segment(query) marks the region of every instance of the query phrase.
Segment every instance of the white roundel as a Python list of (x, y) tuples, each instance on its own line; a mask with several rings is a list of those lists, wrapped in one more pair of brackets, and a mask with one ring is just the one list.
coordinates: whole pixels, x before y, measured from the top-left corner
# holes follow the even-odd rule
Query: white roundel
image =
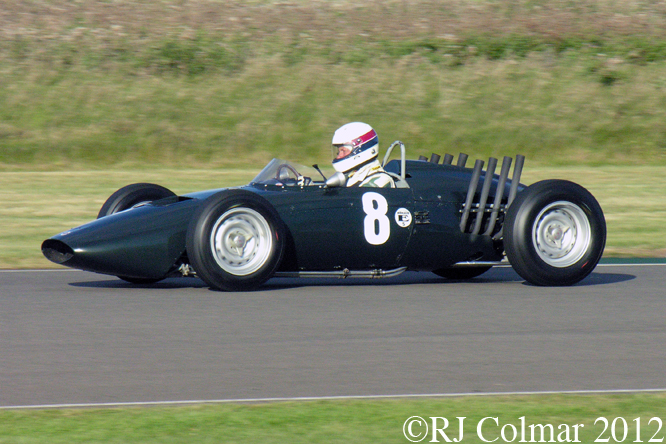
[(404, 208), (399, 208), (395, 214), (395, 220), (398, 225), (403, 228), (407, 227), (411, 224), (412, 220), (412, 214), (408, 209)]

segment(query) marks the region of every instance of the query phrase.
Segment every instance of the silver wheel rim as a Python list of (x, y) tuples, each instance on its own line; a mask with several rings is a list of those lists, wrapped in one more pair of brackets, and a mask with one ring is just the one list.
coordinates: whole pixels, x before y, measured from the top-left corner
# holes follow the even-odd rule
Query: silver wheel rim
[(224, 213), (216, 222), (211, 232), (210, 243), (211, 250), (218, 265), (225, 271), (233, 275), (242, 276), (250, 275), (260, 269), (269, 259), (273, 245), (270, 225), (261, 214), (254, 210), (240, 207), (231, 209)]
[(588, 250), (591, 242), (591, 229), (589, 220), (582, 209), (573, 203), (565, 201), (558, 201), (546, 206), (539, 214), (534, 225), (532, 235), (534, 246), (539, 257), (546, 263), (554, 267), (561, 268), (571, 266), (580, 260)]

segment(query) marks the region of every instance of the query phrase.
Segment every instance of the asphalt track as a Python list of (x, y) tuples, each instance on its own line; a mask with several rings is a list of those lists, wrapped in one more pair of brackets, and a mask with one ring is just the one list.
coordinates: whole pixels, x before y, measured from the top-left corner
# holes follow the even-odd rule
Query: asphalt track
[(311, 397), (549, 391), (666, 389), (666, 265), (601, 266), (581, 284), (566, 288), (544, 288), (527, 285), (509, 268), (497, 268), (469, 282), (447, 281), (429, 273), (409, 273), (387, 280), (272, 279), (259, 291), (241, 294), (212, 292), (196, 279), (172, 279), (150, 286), (134, 286), (114, 278), (77, 271), (0, 271), (0, 406), (11, 406)]

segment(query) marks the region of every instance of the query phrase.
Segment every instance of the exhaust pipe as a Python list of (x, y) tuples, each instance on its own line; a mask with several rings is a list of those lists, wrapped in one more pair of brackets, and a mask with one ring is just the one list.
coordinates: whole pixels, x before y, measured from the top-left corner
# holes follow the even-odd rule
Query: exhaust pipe
[[(520, 179), (525, 159), (525, 156), (521, 155), (517, 155), (510, 189), (506, 207), (505, 208), (505, 212), (506, 212), (515, 198), (519, 184)], [(494, 240), (500, 240), (503, 236), (503, 232), (504, 226), (493, 237)]]
[(488, 197), (489, 192), (494, 176), (494, 174), (498, 160), (494, 157), (490, 157), (488, 162), (488, 166), (484, 178), (484, 182), (478, 206), (476, 219), (472, 234), (479, 234), (481, 227), (483, 219), (486, 204)]
[(487, 230), (484, 233), (484, 235), (491, 235), (495, 227), (496, 222), (499, 215), (500, 208), (505, 189), (506, 180), (507, 180), (512, 161), (512, 157), (504, 156), (498, 184), (490, 218)]
[(446, 153), (444, 157), (443, 164), (446, 165), (451, 165), (453, 160), (453, 155)]
[[(465, 230), (471, 209), (473, 199), (477, 189), (480, 176), (484, 164), (483, 160), (477, 159), (475, 163), (466, 199), (460, 226), (461, 231), (465, 233)], [(459, 158), (459, 164), (460, 162), (460, 157)], [(462, 154), (462, 152), (460, 156), (464, 155)]]
[[(471, 177), (466, 198), (461, 211), (461, 217), (460, 228), (463, 233), (492, 236), (495, 241), (503, 237), (503, 227), (493, 236), (494, 231), (501, 213), (505, 213), (515, 198), (520, 186), (520, 180), (525, 159), (524, 155), (517, 155), (506, 205), (502, 206), (502, 202), (505, 194), (507, 182), (513, 159), (507, 156), (503, 158), (502, 166), (492, 203), (489, 206), (487, 224), (483, 233), (481, 231), (492, 184), (495, 178), (495, 170), (498, 162), (497, 158), (489, 157), (487, 170), (484, 174), (484, 180), (478, 203), (474, 203), (475, 194), (479, 185), (480, 176), (483, 171), (484, 161), (476, 159)], [(458, 165), (466, 163), (467, 155), (460, 153), (458, 160)], [(469, 223), (470, 213), (476, 213), (476, 218), (473, 224)]]
[(507, 210), (513, 201), (517, 193), (517, 189), (519, 185), (520, 178), (525, 159), (525, 156), (521, 155), (517, 155), (510, 189), (507, 205)]

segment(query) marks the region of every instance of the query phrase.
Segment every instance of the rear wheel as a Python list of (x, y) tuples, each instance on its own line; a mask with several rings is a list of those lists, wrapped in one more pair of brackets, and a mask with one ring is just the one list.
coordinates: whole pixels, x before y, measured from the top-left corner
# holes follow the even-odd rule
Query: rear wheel
[(511, 205), (506, 215), (504, 243), (506, 253), (511, 264), (518, 274), (530, 283), (545, 286), (556, 286), (573, 285), (588, 276), (599, 262), (605, 246), (606, 234), (606, 225), (602, 210), (595, 198), (584, 188), (574, 183), (561, 180), (548, 180), (533, 184), (519, 194)]
[[(137, 183), (123, 187), (111, 195), (102, 206), (97, 217), (98, 219), (122, 211), (129, 209), (142, 204), (170, 197), (177, 196), (173, 192), (166, 188), (159, 185), (147, 183)], [(134, 284), (151, 284), (162, 280), (162, 278), (158, 279), (150, 278), (138, 278), (122, 276), (117, 276), (121, 279)]]
[(231, 190), (218, 193), (205, 200), (192, 217), (188, 230), (186, 242), (188, 257), (198, 276), (211, 287), (218, 290), (237, 291), (251, 290), (262, 284), (272, 276), (278, 267), (284, 253), (285, 230), (277, 212), (263, 197), (244, 190)]

